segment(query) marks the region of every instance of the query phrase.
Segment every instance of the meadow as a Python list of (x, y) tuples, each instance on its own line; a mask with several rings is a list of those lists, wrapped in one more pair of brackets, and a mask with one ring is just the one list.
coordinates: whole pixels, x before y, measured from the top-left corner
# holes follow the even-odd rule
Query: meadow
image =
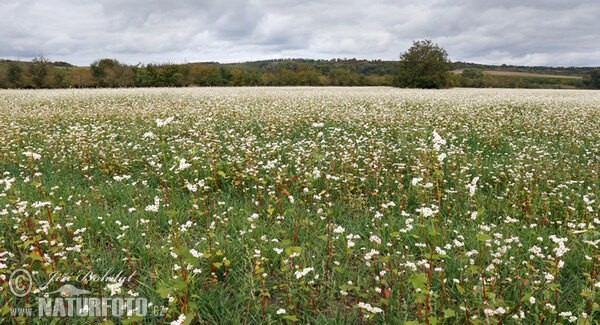
[[(456, 324), (595, 324), (600, 322), (599, 232), (600, 220), (600, 91), (496, 89), (410, 90), (386, 88), (249, 88), (1, 90), (0, 98), (0, 323), (283, 324)], [(67, 283), (89, 292), (88, 297), (144, 297), (165, 312), (143, 317), (128, 309), (123, 317), (26, 317), (13, 314), (13, 308), (37, 308), (34, 297), (47, 296)], [(14, 270), (25, 269), (33, 276), (33, 288), (24, 298), (13, 295), (9, 281)], [(123, 275), (113, 280), (76, 277), (87, 273)]]

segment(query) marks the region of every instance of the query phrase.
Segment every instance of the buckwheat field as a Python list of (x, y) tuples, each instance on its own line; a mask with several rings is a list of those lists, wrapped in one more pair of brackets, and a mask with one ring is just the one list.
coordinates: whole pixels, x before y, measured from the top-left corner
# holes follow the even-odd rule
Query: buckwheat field
[[(25, 323), (277, 324), (281, 323), (314, 324), (550, 324), (561, 323), (594, 324), (600, 322), (600, 232), (600, 91), (451, 89), (433, 91), (384, 88), (190, 88), (162, 89), (0, 91), (0, 323)], [(143, 297), (164, 312), (142, 316), (130, 307), (122, 316), (26, 317), (12, 314), (12, 309), (31, 307), (38, 312), (37, 300), (67, 284), (86, 290), (85, 297)], [(13, 295), (9, 279), (17, 268), (30, 272), (34, 285), (26, 297)], [(98, 275), (113, 274), (115, 281), (82, 277), (91, 272)]]

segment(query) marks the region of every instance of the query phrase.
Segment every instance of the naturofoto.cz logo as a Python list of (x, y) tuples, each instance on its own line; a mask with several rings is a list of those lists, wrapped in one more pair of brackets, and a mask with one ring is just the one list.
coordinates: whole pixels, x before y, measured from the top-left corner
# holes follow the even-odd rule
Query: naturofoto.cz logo
[[(92, 292), (77, 287), (71, 284), (65, 284), (56, 290), (47, 292), (38, 292), (37, 301), (37, 307), (11, 308), (11, 316), (16, 317), (110, 317), (129, 317), (164, 316), (167, 310), (162, 306), (154, 306), (143, 297), (88, 297)], [(18, 269), (13, 271), (9, 279), (8, 284), (11, 293), (15, 296), (21, 298), (28, 296), (34, 287), (34, 282), (30, 272), (24, 269)], [(47, 289), (49, 283), (40, 288)], [(72, 278), (61, 276), (61, 279)], [(29, 303), (33, 302), (28, 298)]]

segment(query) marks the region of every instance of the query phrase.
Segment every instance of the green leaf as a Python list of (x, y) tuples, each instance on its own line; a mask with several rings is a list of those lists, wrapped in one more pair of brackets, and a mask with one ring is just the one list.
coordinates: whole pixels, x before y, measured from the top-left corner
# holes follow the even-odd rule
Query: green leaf
[(10, 309), (9, 305), (8, 300), (3, 307), (2, 310), (2, 314), (3, 316), (7, 314), (10, 310)]
[(288, 316), (283, 316), (283, 319), (293, 321), (291, 322), (296, 322), (300, 320), (295, 316), (287, 315)]
[(492, 237), (486, 234), (477, 234), (477, 240), (485, 242), (485, 241), (493, 239), (492, 238)]
[(456, 315), (456, 314), (453, 310), (448, 308), (449, 309), (444, 309), (443, 312), (446, 318), (448, 318), (455, 317)]
[(424, 273), (420, 273), (413, 276), (408, 279), (408, 282), (412, 284), (412, 285), (415, 289), (419, 288), (420, 289), (426, 289), (427, 275)]
[(194, 318), (194, 314), (195, 313), (191, 312), (186, 315), (186, 318), (184, 322), (185, 325), (189, 325), (192, 321)]
[(344, 272), (343, 268), (339, 267), (335, 266), (337, 267), (333, 267), (332, 269), (342, 274), (344, 273)]
[(287, 247), (285, 250), (286, 254), (289, 256), (295, 253), (296, 253), (300, 254), (302, 250), (302, 247), (296, 246), (290, 246), (292, 247)]
[(170, 294), (173, 292), (173, 288), (162, 287), (162, 288), (157, 289), (156, 292), (160, 294), (161, 298), (165, 298)]
[(134, 315), (124, 320), (120, 321), (123, 324), (128, 325), (126, 324), (138, 323), (142, 323), (142, 322), (144, 318), (139, 316)]

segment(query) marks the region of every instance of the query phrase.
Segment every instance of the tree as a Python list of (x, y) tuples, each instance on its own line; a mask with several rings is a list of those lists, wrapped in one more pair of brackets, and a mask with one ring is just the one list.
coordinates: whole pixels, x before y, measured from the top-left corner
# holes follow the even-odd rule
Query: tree
[(583, 78), (583, 83), (586, 88), (599, 89), (600, 89), (600, 69), (595, 69), (591, 71)]
[(394, 85), (398, 87), (419, 88), (443, 88), (448, 86), (449, 78), (449, 71), (450, 63), (447, 57), (447, 52), (436, 44), (433, 44), (431, 40), (425, 40), (421, 41), (414, 41), (412, 47), (407, 51), (400, 55), (400, 63), (396, 73)]
[(41, 88), (44, 84), (45, 79), (48, 74), (50, 66), (49, 61), (42, 56), (34, 58), (32, 64), (29, 66), (30, 70), (31, 78), (36, 88)]
[(474, 68), (468, 68), (463, 70), (462, 74), (461, 74), (459, 79), (461, 87), (483, 87), (484, 77), (483, 70)]
[(71, 70), (67, 77), (67, 84), (71, 87), (81, 88), (88, 87), (92, 86), (94, 79), (91, 73), (90, 69), (84, 68), (75, 68)]
[(103, 59), (95, 61), (91, 64), (90, 69), (91, 74), (95, 80), (98, 87), (124, 87), (135, 86), (135, 75), (133, 71), (129, 66), (122, 64), (118, 61), (113, 59)]
[(7, 81), (15, 88), (21, 88), (23, 85), (22, 80), (22, 76), (23, 70), (20, 64), (16, 62), (10, 62), (8, 66)]

